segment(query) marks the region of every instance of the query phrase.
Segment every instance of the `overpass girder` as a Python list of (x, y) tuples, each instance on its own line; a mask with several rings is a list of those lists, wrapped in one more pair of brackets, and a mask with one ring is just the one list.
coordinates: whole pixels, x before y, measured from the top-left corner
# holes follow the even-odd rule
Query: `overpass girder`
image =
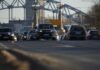
[[(71, 10), (75, 12), (75, 14), (82, 15), (82, 16), (86, 15), (88, 14), (86, 14), (80, 10), (77, 9), (67, 4), (60, 5), (62, 4), (58, 1), (52, 0), (45, 0), (46, 2), (46, 3), (38, 8), (37, 7), (38, 10), (41, 9), (53, 12), (54, 13), (59, 13), (60, 10), (64, 9), (65, 13), (61, 12), (61, 15), (76, 22), (80, 23), (79, 18), (80, 20), (80, 17), (76, 17), (78, 18), (77, 22), (75, 17), (74, 19), (72, 15), (74, 14), (71, 14), (69, 10)], [(9, 4), (6, 0), (4, 0), (0, 2), (0, 10), (14, 8), (26, 8), (26, 6), (24, 0), (11, 0), (13, 1)], [(67, 13), (65, 9), (67, 9), (68, 12)]]

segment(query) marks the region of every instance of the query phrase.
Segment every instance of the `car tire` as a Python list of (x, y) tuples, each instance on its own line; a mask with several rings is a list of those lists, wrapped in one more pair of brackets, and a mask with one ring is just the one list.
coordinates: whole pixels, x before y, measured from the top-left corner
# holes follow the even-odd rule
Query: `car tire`
[(57, 38), (53, 37), (52, 40), (57, 40)]
[(82, 37), (82, 40), (86, 40), (86, 37)]
[(58, 35), (57, 37), (53, 37), (52, 40), (54, 40), (59, 41), (60, 39), (60, 37)]
[(69, 36), (68, 35), (67, 40), (71, 40), (71, 37)]

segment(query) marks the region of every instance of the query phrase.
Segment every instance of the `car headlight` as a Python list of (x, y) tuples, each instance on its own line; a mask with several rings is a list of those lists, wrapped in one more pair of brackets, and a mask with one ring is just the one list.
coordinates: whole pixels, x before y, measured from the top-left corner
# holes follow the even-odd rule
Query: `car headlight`
[(15, 36), (14, 33), (8, 32), (8, 35), (13, 36)]
[(42, 32), (42, 30), (38, 31), (41, 32)]
[(30, 38), (32, 35), (29, 35)]
[(52, 33), (57, 33), (57, 31), (55, 30), (51, 30)]
[(11, 36), (14, 36), (14, 34), (11, 34)]
[(50, 32), (54, 32), (54, 30), (50, 30)]
[(9, 33), (8, 31), (8, 35), (11, 35), (10, 31)]
[(27, 37), (25, 36), (24, 36), (22, 37)]
[(51, 30), (51, 32), (56, 32), (56, 30)]

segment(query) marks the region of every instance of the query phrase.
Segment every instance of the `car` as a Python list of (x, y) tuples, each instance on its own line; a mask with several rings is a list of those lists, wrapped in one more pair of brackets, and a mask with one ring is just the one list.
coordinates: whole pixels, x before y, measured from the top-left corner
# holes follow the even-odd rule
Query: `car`
[(22, 40), (27, 40), (27, 36), (28, 32), (24, 32), (22, 35)]
[(72, 24), (70, 25), (64, 25), (65, 32), (64, 39), (69, 39), (70, 40), (74, 39), (85, 40), (86, 38), (86, 31), (85, 27), (82, 26), (77, 24), (78, 25), (74, 24), (76, 25)]
[(46, 23), (48, 24), (44, 23), (46, 24), (40, 24), (37, 26), (37, 30), (38, 38), (40, 39), (43, 38), (41, 39), (46, 39), (59, 40), (59, 36), (56, 30), (52, 24)]
[(55, 28), (59, 36), (59, 40), (63, 40), (64, 38), (65, 31), (64, 27), (62, 27), (56, 26)]
[(98, 30), (88, 30), (87, 35), (87, 39), (92, 40), (90, 39), (96, 40), (100, 40), (100, 34)]
[(30, 30), (27, 35), (27, 39), (30, 40), (38, 40), (39, 39), (38, 36), (38, 32), (36, 32), (36, 29), (32, 29), (34, 30)]
[(13, 29), (7, 28), (0, 28), (0, 40), (10, 40), (17, 41), (17, 37), (16, 36), (12, 30)]
[(23, 40), (22, 39), (22, 34), (20, 33), (16, 33), (15, 31), (15, 36), (17, 37), (17, 41)]

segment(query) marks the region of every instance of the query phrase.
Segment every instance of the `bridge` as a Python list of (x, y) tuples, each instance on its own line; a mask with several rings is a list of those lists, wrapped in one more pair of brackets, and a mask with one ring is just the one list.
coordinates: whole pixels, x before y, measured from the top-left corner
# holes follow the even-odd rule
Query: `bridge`
[(16, 8), (23, 8), (24, 10), (24, 20), (34, 20), (34, 23), (37, 23), (36, 19), (37, 17), (36, 13), (39, 12), (40, 20), (43, 20), (44, 15), (44, 11), (48, 11), (52, 12), (53, 16), (52, 20), (53, 19), (59, 20), (65, 18), (63, 19), (70, 20), (70, 22), (76, 22), (74, 23), (84, 24), (84, 17), (88, 15), (86, 14), (80, 10), (73, 7), (67, 4), (62, 4), (61, 2), (54, 0), (10, 0), (10, 3), (9, 1), (8, 3), (9, 0), (0, 0), (0, 10), (8, 9), (9, 13), (8, 11), (9, 19), (9, 21), (13, 21), (13, 9)]

